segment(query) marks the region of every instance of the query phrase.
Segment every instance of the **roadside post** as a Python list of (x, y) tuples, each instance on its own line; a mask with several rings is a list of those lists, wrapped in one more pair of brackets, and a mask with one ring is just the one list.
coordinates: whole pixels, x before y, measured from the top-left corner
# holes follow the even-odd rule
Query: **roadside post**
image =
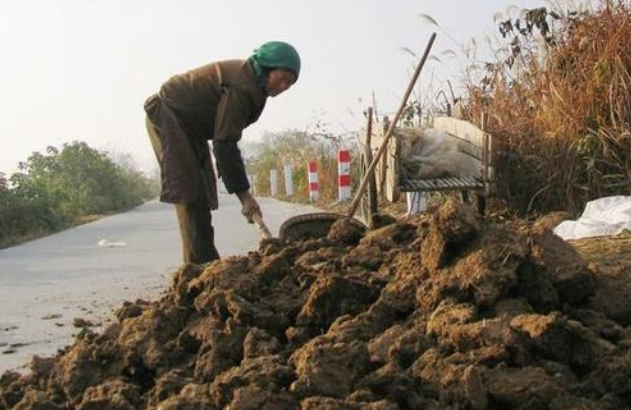
[(338, 181), (339, 201), (343, 201), (347, 200), (351, 198), (351, 187), (350, 164), (350, 150), (339, 150), (338, 153)]
[(291, 165), (284, 165), (284, 172), (285, 188), (285, 192), (287, 197), (291, 197), (293, 194), (292, 170)]
[(271, 197), (276, 197), (278, 193), (278, 171), (276, 170), (270, 170), (270, 193)]
[(320, 196), (319, 193), (319, 189), (317, 169), (317, 161), (310, 161), (308, 164), (308, 173), (309, 193), (309, 197), (312, 202), (314, 202), (318, 200)]

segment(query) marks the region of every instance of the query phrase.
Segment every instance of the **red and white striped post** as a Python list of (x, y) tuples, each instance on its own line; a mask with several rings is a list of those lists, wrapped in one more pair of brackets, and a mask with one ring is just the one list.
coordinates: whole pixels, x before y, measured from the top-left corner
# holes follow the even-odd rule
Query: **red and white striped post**
[(319, 189), (317, 169), (317, 161), (310, 161), (308, 164), (308, 174), (309, 192), (309, 196), (311, 201), (317, 201), (319, 198)]
[(350, 165), (350, 150), (339, 150), (338, 153), (338, 174), (339, 200), (342, 201), (347, 200), (351, 198), (351, 188)]

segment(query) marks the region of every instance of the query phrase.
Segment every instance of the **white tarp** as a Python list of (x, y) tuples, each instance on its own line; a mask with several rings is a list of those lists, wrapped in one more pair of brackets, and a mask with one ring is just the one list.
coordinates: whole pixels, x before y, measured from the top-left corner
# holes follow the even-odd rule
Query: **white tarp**
[(602, 198), (588, 202), (583, 213), (579, 219), (575, 221), (564, 221), (557, 226), (554, 230), (555, 234), (566, 240), (571, 240), (599, 236), (604, 236), (615, 235), (626, 229), (631, 231), (631, 196), (613, 196)]

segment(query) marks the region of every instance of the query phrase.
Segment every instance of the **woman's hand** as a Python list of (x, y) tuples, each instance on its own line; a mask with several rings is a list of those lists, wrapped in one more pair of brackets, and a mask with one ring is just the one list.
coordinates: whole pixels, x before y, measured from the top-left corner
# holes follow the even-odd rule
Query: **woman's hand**
[(258, 214), (262, 219), (262, 213), (259, 205), (249, 191), (245, 191), (240, 193), (236, 193), (242, 205), (241, 213), (245, 216), (249, 223), (253, 223), (252, 218), (254, 214)]

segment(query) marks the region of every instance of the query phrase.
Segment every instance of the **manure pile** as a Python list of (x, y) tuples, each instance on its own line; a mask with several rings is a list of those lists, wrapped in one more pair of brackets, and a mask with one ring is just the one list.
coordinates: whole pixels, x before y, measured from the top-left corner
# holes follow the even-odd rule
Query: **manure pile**
[(450, 201), (434, 215), (392, 224), (364, 234), (340, 223), (325, 239), (287, 244), (268, 240), (257, 252), (216, 262), (205, 267), (185, 266), (175, 274), (172, 286), (159, 301), (127, 303), (117, 312), (118, 321), (99, 334), (84, 330), (74, 344), (50, 359), (34, 358), (29, 375), (7, 372), (0, 378), (0, 409), (161, 410), (207, 409), (332, 410), (459, 409), (630, 409), (631, 395), (631, 315), (609, 315), (593, 300), (608, 300), (599, 292), (597, 276), (569, 245), (541, 226), (494, 225), (480, 221), (471, 209)]

